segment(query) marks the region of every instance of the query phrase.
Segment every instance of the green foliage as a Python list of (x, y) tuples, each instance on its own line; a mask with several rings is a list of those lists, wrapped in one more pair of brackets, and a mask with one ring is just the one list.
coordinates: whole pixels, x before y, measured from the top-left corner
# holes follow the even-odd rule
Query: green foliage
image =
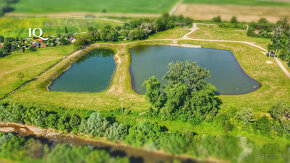
[[(164, 107), (160, 111), (163, 119), (174, 119), (178, 117), (184, 121), (191, 120), (195, 124), (199, 123), (206, 118), (210, 118), (216, 114), (218, 109), (221, 102), (216, 96), (215, 91), (215, 87), (205, 81), (205, 77), (206, 78), (210, 77), (210, 73), (206, 69), (199, 66), (195, 63), (191, 63), (190, 61), (186, 61), (184, 65), (182, 62), (170, 63), (168, 66), (169, 70), (164, 77), (168, 82), (164, 89), (165, 94), (161, 93), (160, 87), (160, 83), (155, 77), (151, 77), (147, 82), (146, 80), (144, 84), (146, 87), (146, 96), (150, 103), (155, 107), (162, 107), (163, 103), (165, 103)], [(159, 104), (162, 99), (162, 105)]]
[(100, 41), (109, 41), (130, 40), (142, 40), (147, 39), (150, 35), (176, 27), (191, 26), (193, 21), (193, 20), (189, 18), (185, 18), (182, 16), (170, 16), (166, 15), (157, 19), (134, 19), (130, 21), (125, 23), (121, 26), (112, 27), (109, 25), (106, 26), (102, 29), (93, 28), (93, 27), (88, 28), (88, 35), (90, 41), (91, 39), (91, 42)]
[(173, 154), (183, 154), (186, 150), (186, 148), (188, 144), (185, 139), (181, 134), (177, 133), (174, 133), (170, 134), (162, 135), (162, 137), (160, 139), (161, 148), (166, 151)]
[(287, 62), (288, 62), (288, 65), (290, 65), (290, 29), (289, 20), (286, 16), (285, 18), (283, 18), (274, 25), (273, 30), (273, 34), (271, 38), (271, 44), (268, 45), (268, 48), (269, 52)]
[(237, 113), (240, 120), (244, 122), (245, 123), (253, 122), (254, 120), (254, 116), (255, 116), (252, 110), (253, 109), (243, 109), (241, 110)]
[(262, 18), (257, 21), (259, 22), (253, 22), (249, 24), (249, 28), (247, 32), (248, 37), (249, 36), (256, 37), (264, 37), (269, 38), (273, 35), (271, 34), (273, 30), (272, 27), (273, 29), (273, 24), (267, 21), (267, 19), (263, 18)]
[(230, 21), (230, 23), (236, 23), (234, 24), (238, 23), (238, 21), (236, 16), (233, 16)]
[(75, 47), (77, 48), (81, 47), (82, 48), (90, 44), (90, 42), (91, 44), (90, 39), (88, 35), (82, 35), (76, 38), (76, 42), (74, 44)]
[(162, 108), (166, 100), (166, 96), (162, 93), (160, 89), (161, 85), (159, 81), (157, 80), (155, 76), (152, 77), (148, 79), (150, 80), (145, 81), (142, 85), (146, 87), (146, 93), (145, 95), (147, 99), (154, 107), (158, 109)]
[(128, 144), (133, 144), (140, 147), (144, 145), (145, 144), (150, 144), (150, 143), (154, 144), (158, 144), (158, 138), (160, 137), (161, 133), (161, 127), (156, 123), (152, 124), (148, 121), (143, 121), (133, 126), (129, 129), (129, 133), (127, 137), (126, 138), (126, 142), (130, 143)]
[(259, 133), (263, 135), (270, 135), (272, 124), (271, 126), (271, 122), (268, 118), (268, 117), (264, 115), (265, 116), (263, 116), (259, 119), (256, 121), (255, 125), (255, 129), (258, 130)]
[(216, 16), (218, 17), (214, 17), (213, 20), (214, 22), (218, 23), (222, 22), (221, 16)]
[(0, 133), (0, 158), (4, 158), (12, 160), (19, 162), (49, 162), (53, 163), (57, 162), (70, 163), (78, 163), (82, 162), (84, 163), (88, 163), (119, 162), (126, 163), (130, 161), (127, 157), (123, 157), (110, 155), (107, 151), (98, 149), (88, 146), (72, 146), (64, 144), (57, 144), (52, 146), (48, 142), (41, 139), (30, 138), (24, 137), (16, 136), (10, 133), (6, 134)]
[(284, 130), (285, 133), (289, 133), (290, 131), (290, 127), (289, 116), (290, 108), (289, 104), (283, 103), (279, 103), (273, 106), (272, 107), (269, 111), (269, 112), (273, 118), (279, 122)]

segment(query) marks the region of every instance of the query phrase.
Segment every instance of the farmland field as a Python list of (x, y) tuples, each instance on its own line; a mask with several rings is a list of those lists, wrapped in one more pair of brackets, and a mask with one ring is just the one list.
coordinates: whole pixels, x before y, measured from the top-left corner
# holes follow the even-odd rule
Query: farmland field
[(264, 6), (290, 6), (290, 1), (288, 0), (184, 0), (184, 3), (188, 3), (203, 4), (218, 4), (223, 5), (227, 4), (238, 5), (247, 5)]
[(65, 33), (65, 27), (67, 27), (68, 31), (68, 32), (72, 33), (79, 32), (86, 32), (88, 27), (92, 27), (101, 28), (107, 25), (115, 26), (116, 25), (120, 23), (118, 23), (113, 21), (100, 19), (73, 19), (57, 18), (35, 17), (20, 18), (16, 17), (2, 17), (4, 18), (0, 18), (0, 35), (2, 35), (6, 37), (22, 37), (26, 38), (28, 35), (28, 28), (42, 28), (43, 32), (49, 35), (52, 35)]
[(173, 7), (177, 0), (145, 0), (147, 1), (141, 0), (111, 0), (107, 1), (99, 0), (87, 0), (83, 1), (77, 0), (61, 0), (63, 1), (55, 0), (44, 1), (32, 0), (19, 0), (21, 1), (14, 5), (15, 8), (15, 12), (22, 13), (41, 13), (64, 12), (99, 12), (122, 13), (163, 13), (169, 11), (171, 7)]

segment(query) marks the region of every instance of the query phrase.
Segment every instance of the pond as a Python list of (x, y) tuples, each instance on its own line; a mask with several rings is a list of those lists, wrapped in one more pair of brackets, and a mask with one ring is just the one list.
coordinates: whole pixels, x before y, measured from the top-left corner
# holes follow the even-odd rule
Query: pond
[(116, 66), (114, 59), (114, 53), (112, 50), (102, 49), (96, 49), (91, 51), (75, 63), (71, 65), (70, 69), (66, 71), (58, 78), (53, 82), (49, 88), (49, 90), (54, 91), (77, 92), (99, 92), (105, 90), (110, 84), (111, 79), (115, 70)]
[(142, 83), (154, 74), (163, 86), (167, 82), (161, 79), (168, 70), (167, 66), (170, 62), (183, 61), (189, 60), (192, 61), (197, 62), (197, 64), (209, 70), (212, 76), (206, 80), (216, 86), (217, 90), (217, 94), (229, 95), (236, 94), (243, 94), (251, 92), (257, 90), (260, 86), (259, 82), (253, 79), (246, 74), (239, 64), (231, 51), (215, 49), (199, 48), (190, 48), (170, 46), (145, 46), (138, 46), (130, 49), (131, 56), (131, 60), (130, 71), (132, 79), (132, 84), (133, 88), (137, 93), (144, 94), (146, 89), (142, 87)]

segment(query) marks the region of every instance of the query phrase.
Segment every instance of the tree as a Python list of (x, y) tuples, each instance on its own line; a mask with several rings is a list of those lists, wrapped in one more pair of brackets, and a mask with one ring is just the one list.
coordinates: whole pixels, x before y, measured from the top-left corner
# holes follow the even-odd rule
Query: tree
[(230, 21), (232, 23), (236, 23), (234, 24), (238, 23), (237, 17), (235, 16), (233, 16)]
[(76, 39), (75, 46), (76, 48), (80, 48), (78, 47), (82, 48), (90, 44), (90, 42), (91, 44), (90, 39), (88, 35), (83, 35), (81, 36)]
[(237, 113), (240, 120), (241, 120), (246, 124), (253, 121), (254, 119), (254, 114), (252, 110), (250, 109), (243, 109)]
[(152, 77), (147, 81), (143, 84), (147, 87), (146, 93), (146, 97), (153, 106), (164, 106), (161, 111), (161, 113), (164, 119), (170, 118), (174, 118), (174, 116), (182, 116), (184, 120), (191, 119), (197, 117), (203, 119), (207, 117), (211, 117), (216, 114), (218, 109), (221, 102), (216, 96), (215, 92), (216, 90), (213, 85), (209, 84), (204, 80), (210, 76), (209, 71), (204, 68), (202, 68), (195, 63), (191, 63), (190, 61), (186, 61), (185, 64), (181, 62), (171, 63), (168, 66), (169, 70), (164, 77), (168, 82), (164, 89), (165, 94), (161, 93), (160, 86), (160, 82), (154, 77)]
[(0, 42), (3, 43), (4, 41), (4, 36), (0, 35)]
[(67, 27), (66, 25), (64, 29), (66, 34), (70, 33), (69, 32), (67, 28)]
[(218, 17), (214, 17), (213, 20), (214, 22), (218, 23), (222, 22), (221, 17), (222, 16), (216, 16)]
[(256, 129), (263, 135), (269, 135), (271, 131), (271, 122), (265, 115), (263, 116), (259, 119), (256, 121)]
[(73, 114), (70, 119), (70, 123), (69, 121), (70, 125), (70, 127), (71, 127), (73, 132), (76, 133), (78, 130), (78, 128), (81, 122), (81, 119), (78, 115), (74, 114)]
[(206, 84), (206, 81), (203, 79), (210, 77), (210, 75), (209, 71), (196, 64), (195, 62), (186, 61), (185, 64), (179, 61), (175, 62), (177, 63), (171, 63), (168, 65), (169, 71), (165, 74), (164, 79), (168, 80), (168, 87), (173, 86), (176, 84), (181, 83), (187, 85), (187, 92), (189, 93), (195, 91), (201, 90)]
[(148, 79), (150, 80), (145, 81), (142, 85), (146, 87), (146, 93), (145, 95), (147, 99), (151, 104), (158, 109), (162, 108), (166, 100), (166, 96), (162, 93), (160, 89), (161, 85), (159, 81), (157, 80), (155, 76), (152, 77)]

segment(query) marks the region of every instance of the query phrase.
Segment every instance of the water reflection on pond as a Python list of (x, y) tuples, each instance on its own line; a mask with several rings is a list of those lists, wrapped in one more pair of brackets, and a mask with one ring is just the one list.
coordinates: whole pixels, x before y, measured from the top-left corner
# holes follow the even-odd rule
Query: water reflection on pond
[(183, 62), (187, 60), (193, 61), (209, 70), (211, 73), (211, 77), (206, 80), (214, 85), (215, 85), (218, 91), (217, 94), (242, 94), (254, 91), (260, 87), (260, 83), (248, 76), (240, 66), (236, 59), (231, 51), (215, 49), (197, 48), (191, 48), (168, 46), (138, 46), (130, 49), (131, 59), (130, 72), (132, 77), (132, 81), (133, 89), (138, 93), (145, 94), (145, 89), (141, 84), (150, 77), (155, 75), (162, 85), (166, 84), (166, 81), (162, 80), (162, 78), (168, 69), (167, 67), (170, 62), (183, 61)]

